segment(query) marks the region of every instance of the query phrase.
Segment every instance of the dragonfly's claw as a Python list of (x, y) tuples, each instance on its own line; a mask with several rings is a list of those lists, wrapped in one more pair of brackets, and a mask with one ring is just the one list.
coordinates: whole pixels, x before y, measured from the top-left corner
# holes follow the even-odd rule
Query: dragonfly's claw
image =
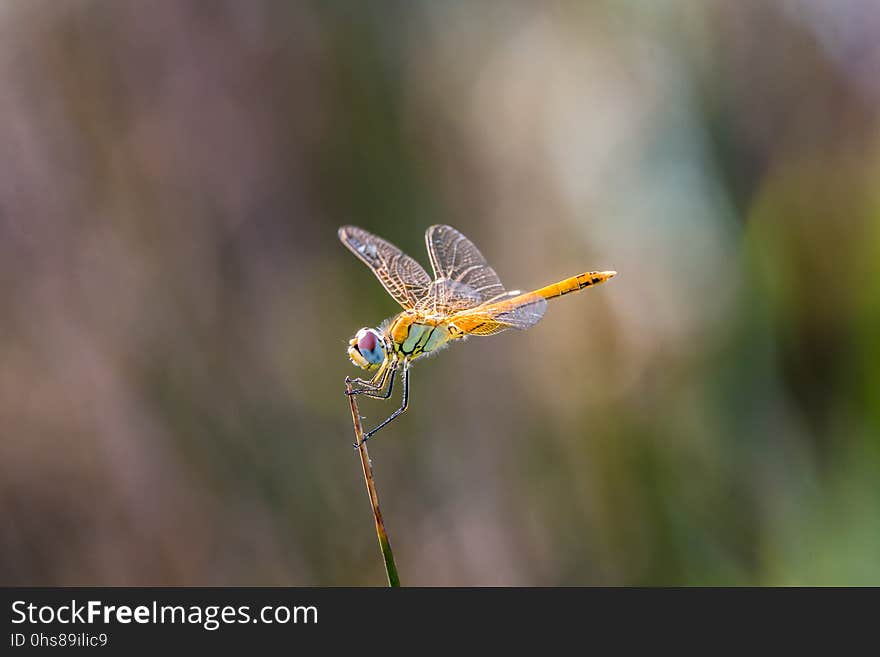
[[(371, 392), (377, 389), (371, 382), (362, 380), (358, 378), (354, 379), (346, 375), (344, 383), (346, 384), (345, 395), (355, 395), (370, 391)], [(357, 387), (352, 387), (353, 383)]]

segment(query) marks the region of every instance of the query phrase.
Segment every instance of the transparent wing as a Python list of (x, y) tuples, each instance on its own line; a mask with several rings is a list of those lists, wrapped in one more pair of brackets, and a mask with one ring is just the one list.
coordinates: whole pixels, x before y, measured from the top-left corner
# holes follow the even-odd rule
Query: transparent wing
[(470, 286), (447, 279), (443, 278), (434, 281), (431, 285), (427, 295), (417, 304), (417, 310), (427, 313), (447, 315), (478, 306), (484, 302), (483, 298)]
[(545, 314), (547, 306), (547, 300), (539, 294), (529, 293), (523, 294), (517, 291), (505, 294), (490, 303), (486, 303), (477, 307), (463, 311), (454, 315), (451, 322), (464, 333), (483, 336), (492, 335), (511, 328), (522, 330), (529, 328), (539, 322)]
[(390, 295), (405, 309), (413, 309), (421, 298), (425, 297), (431, 284), (431, 278), (418, 262), (405, 254), (394, 245), (356, 226), (344, 226), (339, 229), (338, 234), (341, 241), (353, 254), (370, 267)]
[(457, 230), (447, 225), (433, 225), (426, 230), (426, 243), (435, 277), (439, 279), (443, 278), (471, 287), (484, 302), (506, 292), (495, 270), (487, 264), (486, 260), (474, 244)]

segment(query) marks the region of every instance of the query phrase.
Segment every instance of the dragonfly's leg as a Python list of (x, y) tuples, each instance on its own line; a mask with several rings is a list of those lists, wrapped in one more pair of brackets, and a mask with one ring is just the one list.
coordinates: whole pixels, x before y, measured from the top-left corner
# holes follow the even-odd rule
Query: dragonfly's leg
[(387, 399), (391, 396), (393, 388), (396, 372), (396, 363), (390, 368), (390, 375), (388, 385), (385, 393), (381, 392), (381, 388), (375, 390), (370, 388), (353, 389), (350, 394), (354, 395), (363, 394), (370, 398), (379, 399)]
[[(402, 380), (403, 391), (401, 407), (398, 409), (376, 427), (364, 434), (363, 443), (377, 432), (407, 410), (409, 398), (409, 361), (405, 359), (403, 367)], [(359, 444), (355, 444), (355, 447), (359, 447)]]
[(362, 382), (362, 387), (350, 390), (345, 390), (346, 394), (366, 394), (367, 396), (374, 397), (386, 398), (390, 396), (390, 392), (386, 393), (381, 392), (385, 385), (390, 371), (392, 386), (397, 365), (397, 360), (390, 360), (383, 364), (372, 380), (368, 381), (364, 381), (360, 379), (354, 379), (346, 378), (346, 383), (352, 382)]
[(379, 390), (384, 387), (385, 382), (389, 367), (392, 366), (396, 367), (396, 363), (390, 359), (386, 359), (374, 375), (371, 380), (366, 380), (359, 378), (352, 378), (346, 375), (345, 384), (352, 383), (357, 384), (365, 388), (375, 390)]
[(387, 370), (383, 370), (379, 376), (379, 381), (375, 383), (375, 378), (373, 379), (367, 380), (359, 378), (354, 378), (346, 377), (346, 383), (353, 383), (364, 387), (376, 389), (383, 387), (384, 383), (384, 377)]

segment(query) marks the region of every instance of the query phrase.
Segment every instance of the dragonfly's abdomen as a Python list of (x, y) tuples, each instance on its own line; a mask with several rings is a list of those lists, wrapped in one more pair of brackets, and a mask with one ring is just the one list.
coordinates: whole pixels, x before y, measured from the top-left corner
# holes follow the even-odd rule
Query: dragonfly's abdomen
[(598, 272), (588, 272), (575, 276), (569, 278), (547, 286), (534, 291), (534, 293), (538, 294), (546, 299), (550, 299), (581, 290), (586, 287), (599, 284), (605, 282), (617, 274), (613, 271), (602, 271)]

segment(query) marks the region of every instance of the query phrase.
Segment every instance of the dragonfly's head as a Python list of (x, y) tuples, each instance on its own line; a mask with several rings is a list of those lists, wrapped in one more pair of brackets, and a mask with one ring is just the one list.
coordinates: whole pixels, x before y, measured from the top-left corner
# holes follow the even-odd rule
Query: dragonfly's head
[(348, 355), (353, 364), (365, 370), (372, 370), (378, 368), (386, 358), (386, 341), (381, 332), (376, 329), (366, 327), (359, 330), (351, 340), (348, 349)]

